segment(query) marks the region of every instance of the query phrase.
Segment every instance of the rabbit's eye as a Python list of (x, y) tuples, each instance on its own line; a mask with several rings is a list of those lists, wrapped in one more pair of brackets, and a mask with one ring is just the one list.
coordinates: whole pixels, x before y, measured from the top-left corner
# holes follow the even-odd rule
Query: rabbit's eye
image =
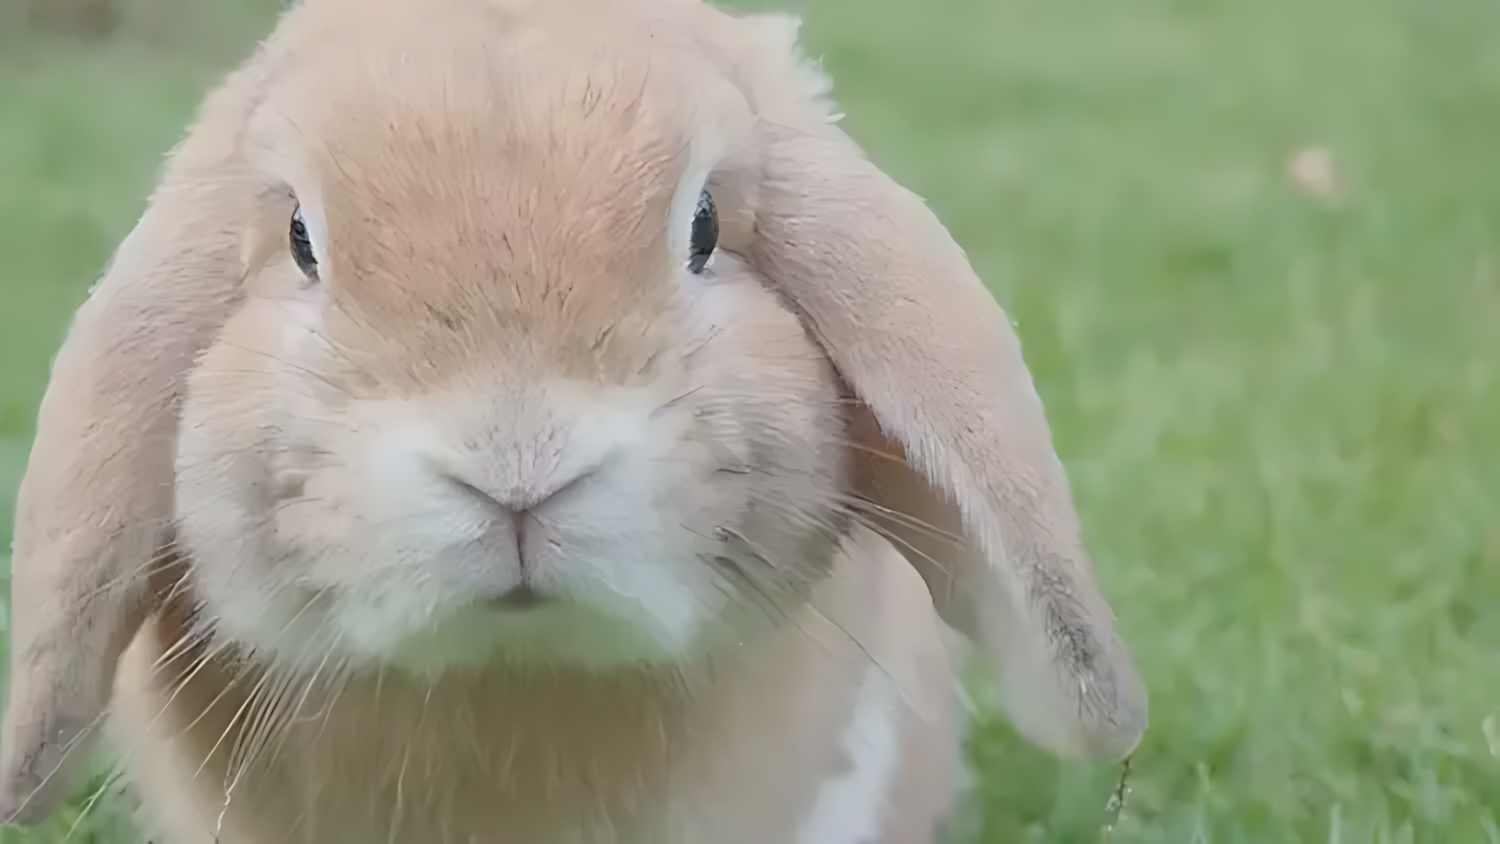
[(290, 226), (290, 242), (292, 254), (298, 266), (309, 279), (316, 280), (318, 276), (318, 266), (306, 226), (299, 206), (293, 215)]
[(702, 272), (715, 248), (719, 232), (719, 224), (715, 205), (708, 191), (704, 189), (699, 198), (691, 229), (688, 269), (695, 274)]

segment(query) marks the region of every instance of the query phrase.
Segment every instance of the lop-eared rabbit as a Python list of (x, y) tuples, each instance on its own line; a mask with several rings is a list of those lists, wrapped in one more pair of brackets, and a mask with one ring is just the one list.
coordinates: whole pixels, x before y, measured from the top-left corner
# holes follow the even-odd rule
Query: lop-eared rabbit
[(19, 824), (47, 816), (71, 788), (96, 736), (109, 736), (156, 841), (171, 844), (632, 842), (638, 844), (910, 844), (936, 841), (955, 801), (962, 721), (946, 629), (960, 633), (995, 672), (999, 700), (1024, 737), (1060, 757), (1122, 758), (1146, 729), (1147, 699), (1099, 589), (1042, 407), (1006, 317), (933, 213), (870, 162), (835, 122), (826, 78), (798, 54), (793, 17), (731, 14), (694, 0), (305, 0), (205, 104), (140, 221), (79, 313), (56, 360), (19, 501), (14, 564), (12, 679), (0, 758), (0, 813)]

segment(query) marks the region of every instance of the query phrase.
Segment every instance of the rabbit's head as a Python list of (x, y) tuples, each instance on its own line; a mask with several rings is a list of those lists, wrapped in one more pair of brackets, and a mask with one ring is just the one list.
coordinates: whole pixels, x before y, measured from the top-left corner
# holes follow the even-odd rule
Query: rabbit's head
[[(816, 585), (851, 519), (882, 528), (927, 576), (940, 612), (993, 657), (1011, 713), (1027, 736), (1061, 755), (1122, 756), (1145, 729), (1145, 697), (1096, 584), (1038, 398), (1005, 317), (923, 203), (878, 171), (832, 122), (825, 79), (795, 54), (796, 21), (776, 16), (733, 17), (694, 0), (309, 0), (291, 11), (261, 51), (214, 96), (58, 357), (16, 523), (14, 677), (0, 765), (0, 800), (21, 820), (47, 812), (68, 776), (52, 776), (106, 707), (116, 658), (168, 588), (192, 595), (197, 633), (287, 668), (394, 666), (422, 673), (490, 659), (614, 666), (687, 661), (777, 624)], [(933, 544), (919, 520), (951, 528), (953, 542)]]
[(567, 5), (517, 18), (481, 3), (456, 3), (439, 17), (406, 2), (350, 28), (330, 4), (308, 7), (293, 68), (266, 86), (265, 104), (249, 119), (239, 145), (263, 185), (244, 282), (247, 299), (188, 377), (177, 455), (176, 532), (210, 634), (286, 659), (438, 670), (451, 661), (561, 659), (606, 668), (622, 662), (676, 660), (786, 612), (827, 563), (846, 517), (848, 434), (832, 368), (806, 331), (742, 257), (720, 247), (719, 237), (751, 209), (715, 169), (753, 141), (750, 114), (736, 88), (708, 75), (694, 44), (628, 5), (581, 18)]

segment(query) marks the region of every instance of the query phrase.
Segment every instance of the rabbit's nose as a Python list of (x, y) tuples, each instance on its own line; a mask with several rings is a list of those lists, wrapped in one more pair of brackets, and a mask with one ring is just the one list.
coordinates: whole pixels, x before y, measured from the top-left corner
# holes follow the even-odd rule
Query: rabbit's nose
[(448, 480), (469, 495), (480, 500), (489, 507), (507, 515), (519, 525), (524, 521), (524, 516), (583, 484), (594, 473), (591, 468), (570, 476), (548, 478), (544, 483), (529, 483), (515, 484), (502, 488), (493, 488), (455, 474), (447, 474)]
[(450, 481), (466, 494), (480, 501), (494, 516), (496, 521), (510, 524), (521, 581), (514, 591), (504, 596), (503, 603), (513, 609), (525, 608), (540, 602), (539, 597), (534, 594), (530, 582), (533, 561), (528, 553), (528, 533), (537, 526), (536, 511), (586, 481), (594, 470), (590, 469), (581, 473), (560, 479), (554, 479), (546, 486), (524, 486), (508, 488), (502, 491), (492, 491), (453, 474), (446, 475)]

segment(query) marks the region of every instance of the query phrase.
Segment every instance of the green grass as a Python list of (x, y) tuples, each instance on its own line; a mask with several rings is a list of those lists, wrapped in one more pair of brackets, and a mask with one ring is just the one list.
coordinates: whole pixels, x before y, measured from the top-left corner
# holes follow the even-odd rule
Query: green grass
[[(1500, 761), (1481, 724), (1500, 720), (1500, 178), (1500, 4), (1473, 0), (811, 0), (806, 38), (834, 75), (852, 132), (889, 171), (930, 200), (1016, 321), (1070, 473), (1102, 579), (1153, 695), (1153, 726), (1132, 764), (1131, 790), (1111, 836), (1114, 842), (1500, 842)], [(0, 36), (0, 531), (8, 534), (9, 505), (52, 354), (97, 268), (134, 220), (158, 167), (208, 81), (241, 56), (269, 11), (204, 2), (192, 31), (146, 40), (147, 28), (89, 47), (15, 31)], [(973, 751), (983, 770), (984, 842), (1098, 841), (1117, 767), (1059, 764), (1020, 743), (1003, 723), (983, 724)], [(1330, 150), (1342, 188), (1332, 202), (1300, 192), (1286, 178), (1289, 156), (1314, 144)], [(83, 822), (74, 841), (129, 841), (107, 810)], [(66, 819), (43, 831), (0, 841), (61, 841)]]

